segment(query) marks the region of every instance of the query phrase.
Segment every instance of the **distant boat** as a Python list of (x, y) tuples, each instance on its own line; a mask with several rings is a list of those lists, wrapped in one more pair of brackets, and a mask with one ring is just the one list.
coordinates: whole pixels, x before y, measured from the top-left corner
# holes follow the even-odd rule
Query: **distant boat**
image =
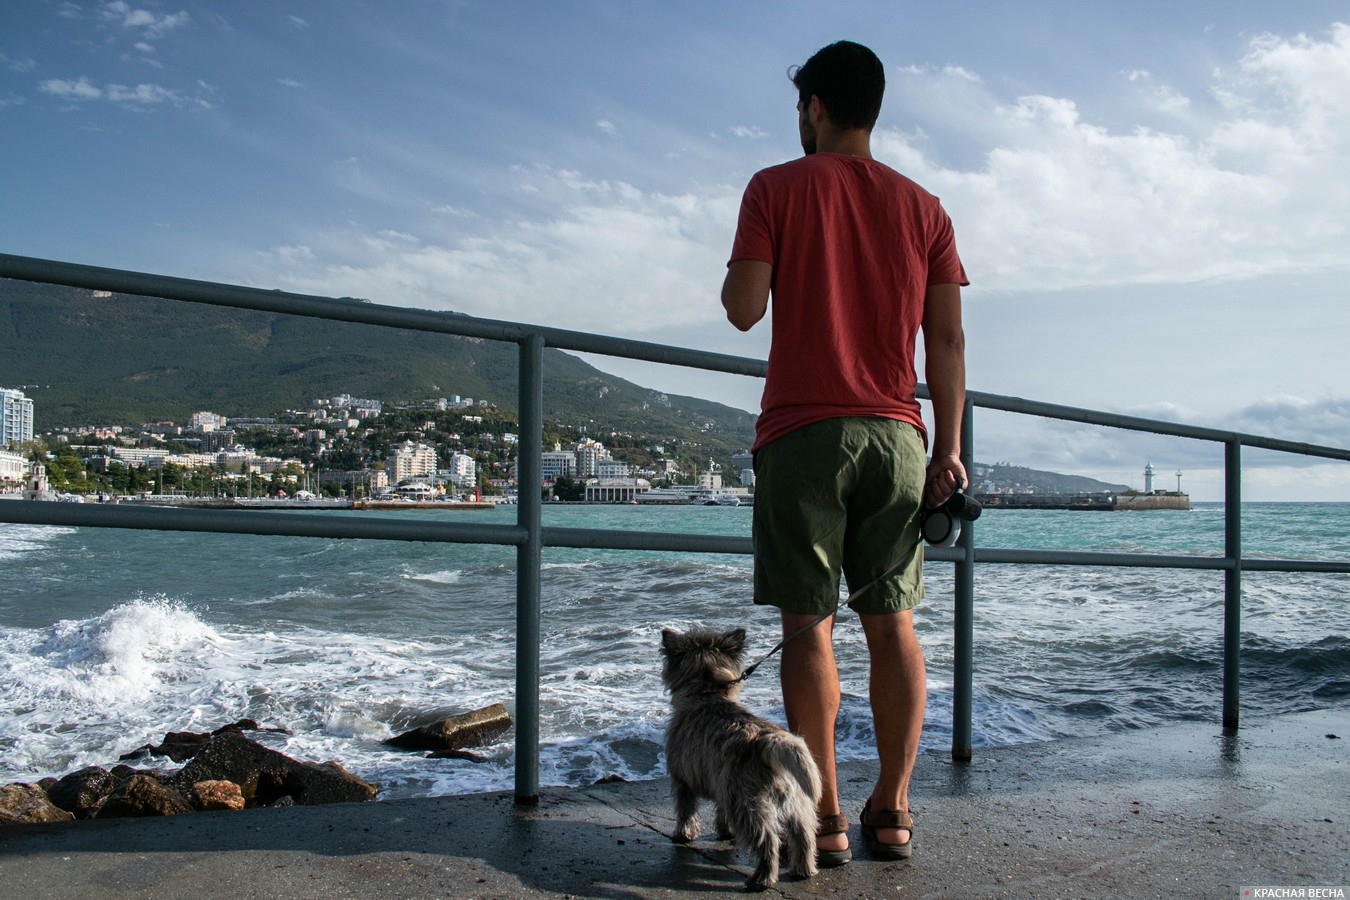
[(694, 505), (717, 506), (741, 506), (739, 497), (720, 491), (703, 490), (691, 495), (690, 503)]
[(685, 505), (690, 503), (691, 495), (689, 491), (681, 488), (663, 487), (637, 493), (634, 498), (635, 502), (640, 505)]

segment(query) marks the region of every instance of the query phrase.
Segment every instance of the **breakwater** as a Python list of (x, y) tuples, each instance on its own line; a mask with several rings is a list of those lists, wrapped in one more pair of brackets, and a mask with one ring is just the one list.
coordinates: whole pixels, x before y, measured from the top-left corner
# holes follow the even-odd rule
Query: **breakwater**
[(1105, 493), (976, 494), (975, 498), (985, 509), (1134, 511), (1151, 510), (1191, 510), (1189, 494), (1173, 492), (1156, 492), (1148, 494), (1128, 493), (1119, 494)]

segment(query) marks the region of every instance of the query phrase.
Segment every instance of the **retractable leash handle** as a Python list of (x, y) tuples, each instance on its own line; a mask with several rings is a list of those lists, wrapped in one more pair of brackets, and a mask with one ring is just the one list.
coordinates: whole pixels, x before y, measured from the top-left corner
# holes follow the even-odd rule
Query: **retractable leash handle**
[(924, 540), (932, 546), (944, 548), (954, 546), (960, 535), (962, 522), (978, 519), (982, 511), (981, 505), (971, 496), (963, 492), (967, 485), (961, 484), (955, 492), (942, 504), (936, 507), (923, 507), (920, 514), (920, 528)]

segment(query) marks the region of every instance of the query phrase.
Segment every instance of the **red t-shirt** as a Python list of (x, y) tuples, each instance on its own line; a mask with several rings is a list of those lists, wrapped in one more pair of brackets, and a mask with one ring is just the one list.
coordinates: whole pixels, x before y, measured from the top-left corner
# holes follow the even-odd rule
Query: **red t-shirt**
[(756, 173), (744, 193), (731, 260), (759, 260), (773, 265), (771, 345), (761, 411), (756, 428), (755, 449), (812, 422), (835, 417), (885, 417), (908, 422), (925, 432), (916, 397), (915, 346), (928, 285), (968, 282), (956, 249), (952, 224), (937, 198), (884, 164), (864, 158), (830, 153), (817, 153)]

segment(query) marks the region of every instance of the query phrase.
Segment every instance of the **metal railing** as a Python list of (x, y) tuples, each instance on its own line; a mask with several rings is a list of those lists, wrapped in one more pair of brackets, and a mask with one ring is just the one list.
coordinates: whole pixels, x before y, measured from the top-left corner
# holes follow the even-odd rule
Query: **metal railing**
[[(410, 521), (388, 517), (330, 517), (317, 512), (274, 515), (255, 511), (44, 503), (0, 503), (0, 522), (306, 537), (513, 545), (517, 552), (517, 623), (515, 792), (518, 803), (534, 803), (538, 798), (541, 565), (544, 547), (750, 554), (751, 540), (743, 537), (544, 527), (540, 491), (520, 490), (516, 525)], [(976, 548), (973, 527), (964, 527), (959, 543), (951, 549), (926, 548), (927, 559), (954, 563), (953, 758), (967, 761), (971, 756), (975, 566), (979, 563), (1203, 569), (1225, 572), (1224, 662), (1222, 720), (1227, 728), (1237, 728), (1242, 573), (1246, 571), (1350, 573), (1350, 561), (1243, 559), (1241, 552), (1241, 448), (1245, 446), (1350, 462), (1349, 450), (1056, 405), (970, 391), (967, 397), (962, 436), (963, 462), (974, 466), (974, 408), (1214, 442), (1225, 449), (1225, 539), (1222, 557)], [(765, 361), (579, 332), (430, 311), (230, 285), (0, 254), (0, 277), (244, 309), (509, 342), (519, 346), (519, 484), (526, 486), (540, 483), (543, 422), (543, 354), (545, 347), (764, 378)]]

